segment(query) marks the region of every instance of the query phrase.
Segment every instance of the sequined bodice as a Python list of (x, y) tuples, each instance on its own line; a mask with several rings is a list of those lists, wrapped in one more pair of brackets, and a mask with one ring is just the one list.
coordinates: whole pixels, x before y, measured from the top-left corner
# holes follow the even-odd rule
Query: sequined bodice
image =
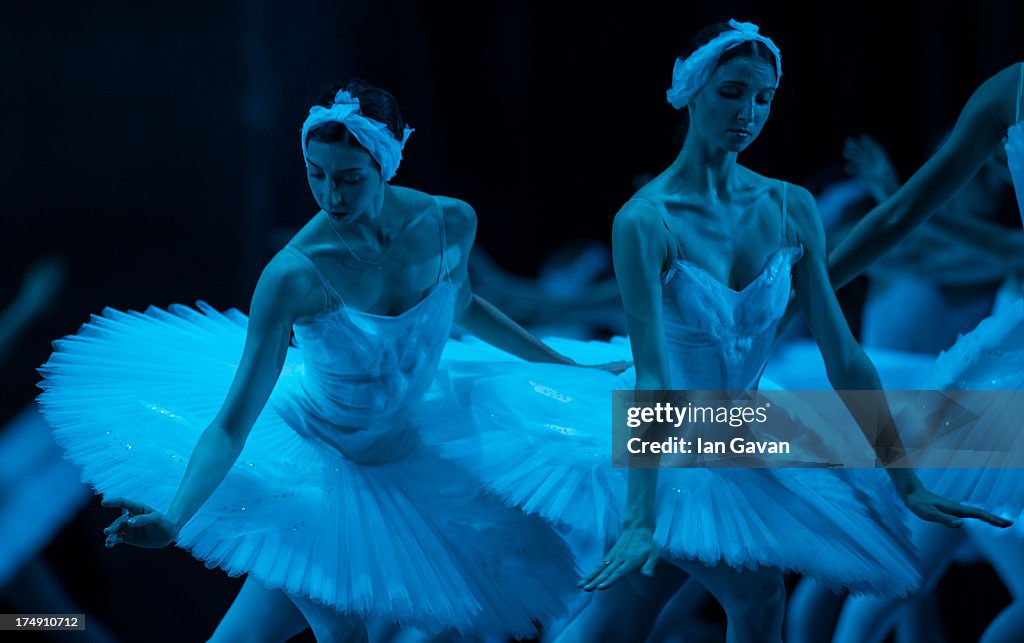
[(447, 281), (436, 285), (414, 306), (398, 316), (375, 315), (344, 306), (305, 324), (295, 325), (294, 333), (303, 358), (304, 377), (308, 391), (323, 402), (325, 413), (338, 421), (372, 421), (389, 417), (419, 399), (430, 385), (452, 326), (455, 288)]
[(440, 258), (437, 280), (418, 302), (400, 314), (391, 316), (369, 313), (350, 307), (308, 255), (291, 244), (285, 250), (308, 267), (336, 308), (293, 327), (300, 360), (291, 355), (270, 400), (276, 412), (300, 435), (335, 449), (350, 459), (366, 462), (384, 462), (400, 457), (416, 442), (408, 418), (414, 404), (420, 401), (433, 383), (441, 355), (452, 329), (458, 285), (451, 283), (446, 257), (445, 225), (439, 200), (433, 199), (438, 226)]
[(803, 254), (800, 246), (783, 246), (770, 257), (760, 275), (742, 290), (736, 291), (719, 282), (698, 265), (685, 260), (675, 260), (663, 279), (664, 324), (673, 388), (680, 389), (744, 390), (754, 388), (773, 345), (778, 324), (787, 306), (791, 283), (791, 268)]
[(344, 306), (293, 328), (302, 362), (294, 372), (282, 377), (272, 399), (275, 409), (300, 434), (334, 447), (352, 459), (371, 461), (389, 460), (402, 452), (410, 407), (421, 399), (433, 382), (438, 364), (453, 323), (456, 288), (449, 280), (437, 284), (414, 306), (398, 316), (375, 315)]

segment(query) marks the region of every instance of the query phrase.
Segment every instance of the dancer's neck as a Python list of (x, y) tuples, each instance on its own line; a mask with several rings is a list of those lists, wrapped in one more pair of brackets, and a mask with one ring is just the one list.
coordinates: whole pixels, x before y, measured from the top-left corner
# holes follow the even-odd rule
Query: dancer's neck
[(736, 185), (738, 176), (737, 153), (723, 150), (718, 147), (710, 145), (691, 132), (676, 158), (668, 170), (670, 181), (679, 188), (679, 192), (704, 194), (715, 199), (726, 198)]

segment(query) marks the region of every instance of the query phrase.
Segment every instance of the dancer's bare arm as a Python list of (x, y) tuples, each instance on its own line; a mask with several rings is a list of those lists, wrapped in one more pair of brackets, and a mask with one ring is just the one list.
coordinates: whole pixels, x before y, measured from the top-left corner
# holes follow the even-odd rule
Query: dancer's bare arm
[[(451, 277), (459, 286), (457, 322), (466, 330), (486, 342), (506, 352), (531, 362), (577, 365), (572, 359), (559, 353), (542, 342), (494, 306), (482, 298), (473, 294), (468, 275), (468, 259), (475, 237), (477, 218), (470, 205), (457, 199), (443, 199), (443, 205), (450, 246), (455, 252), (456, 261), (451, 264)], [(626, 361), (596, 366), (614, 373), (622, 372), (628, 365)]]
[(323, 302), (319, 286), (296, 260), (283, 254), (275, 257), (263, 272), (253, 294), (244, 349), (234, 379), (220, 411), (202, 433), (192, 453), (177, 492), (166, 514), (124, 498), (107, 498), (104, 506), (119, 507), (125, 512), (106, 529), (108, 547), (123, 543), (146, 547), (161, 547), (168, 544), (214, 492), (238, 457), (249, 433), (266, 403), (281, 372), (290, 338), (291, 325), (300, 317), (314, 313)]
[(834, 286), (838, 288), (850, 281), (930, 215), (975, 175), (1002, 139), (1015, 116), (1019, 63), (1001, 71), (984, 82), (967, 101), (948, 140), (891, 198), (875, 208), (858, 223), (831, 254), (829, 261), (829, 275)]
[[(804, 256), (794, 268), (794, 286), (799, 304), (822, 354), (830, 383), (838, 391), (853, 391), (853, 396), (839, 395), (883, 464), (889, 464), (903, 456), (904, 449), (874, 366), (855, 339), (845, 319), (829, 280), (826, 267), (824, 234), (813, 197), (804, 189), (795, 186), (790, 192), (791, 229), (804, 250)], [(982, 510), (966, 506), (937, 495), (927, 490), (911, 468), (886, 468), (906, 506), (920, 518), (954, 527), (959, 526), (962, 518), (974, 518), (1002, 527), (1009, 526), (1009, 522)]]
[[(658, 212), (642, 202), (632, 201), (619, 212), (613, 225), (613, 255), (615, 270), (627, 317), (631, 347), (636, 368), (636, 390), (667, 390), (671, 387), (663, 321), (661, 274), (669, 256), (669, 239)], [(582, 580), (579, 586), (588, 591), (607, 588), (639, 567), (645, 575), (652, 575), (659, 555), (653, 540), (658, 469), (633, 467), (629, 471), (628, 488), (622, 535), (606, 555), (601, 565)]]

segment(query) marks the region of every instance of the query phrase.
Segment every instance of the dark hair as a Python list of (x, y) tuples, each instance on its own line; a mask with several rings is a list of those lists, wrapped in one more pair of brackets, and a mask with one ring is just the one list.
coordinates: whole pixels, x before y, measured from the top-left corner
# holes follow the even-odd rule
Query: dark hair
[[(336, 94), (343, 88), (359, 101), (362, 114), (371, 119), (384, 123), (396, 140), (401, 141), (406, 124), (401, 114), (397, 101), (392, 94), (360, 79), (352, 79), (346, 83), (334, 85), (326, 90), (315, 103), (328, 108), (334, 104)], [(313, 140), (328, 143), (339, 143), (359, 145), (344, 124), (336, 122), (330, 122), (315, 128), (308, 133), (306, 141)]]
[[(724, 63), (737, 58), (754, 58), (769, 65), (773, 70), (777, 69), (777, 60), (772, 51), (762, 42), (754, 40), (749, 40), (729, 49), (723, 53), (717, 62), (716, 68)], [(684, 59), (688, 57), (698, 49), (723, 33), (733, 29), (727, 22), (717, 22), (701, 29), (694, 37), (688, 50), (678, 57)], [(689, 123), (689, 109), (681, 109), (681, 119), (676, 132), (677, 142), (681, 144), (685, 139)]]

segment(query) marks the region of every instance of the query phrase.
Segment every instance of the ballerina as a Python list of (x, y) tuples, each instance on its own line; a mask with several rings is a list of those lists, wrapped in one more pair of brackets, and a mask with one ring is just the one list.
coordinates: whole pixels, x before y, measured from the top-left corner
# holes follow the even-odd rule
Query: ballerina
[[(973, 329), (983, 317), (990, 315), (993, 291), (990, 284), (1019, 270), (1024, 257), (1023, 233), (989, 221), (995, 208), (1002, 204), (1001, 191), (1012, 187), (1004, 156), (996, 152), (969, 183), (940, 208), (937, 213), (868, 270), (869, 275), (895, 286), (892, 293), (884, 287), (880, 305), (870, 295), (864, 314), (862, 343), (878, 367), (886, 390), (920, 389), (943, 384), (929, 380), (936, 357), (916, 352), (917, 348), (937, 352), (950, 346), (954, 338)], [(839, 640), (866, 641), (883, 637), (891, 626), (900, 641), (940, 640), (940, 626), (934, 607), (933, 588), (976, 529), (949, 530), (922, 522), (911, 523), (912, 536), (929, 572), (924, 584), (909, 598), (858, 597), (851, 599), (842, 630), (836, 633)], [(804, 578), (793, 592), (786, 613), (786, 640), (795, 642), (824, 640), (833, 634), (844, 598)], [(880, 204), (900, 189), (891, 162), (882, 147), (867, 136), (857, 141), (849, 140), (844, 152), (853, 169)], [(799, 370), (800, 388), (817, 389), (828, 385), (820, 360), (803, 350), (785, 364), (785, 375)], [(877, 340), (887, 342), (886, 348), (916, 353), (871, 350)], [(781, 376), (769, 366), (765, 376)]]
[(572, 364), (472, 294), (465, 272), (477, 221), (468, 203), (392, 185), (409, 132), (392, 95), (359, 80), (329, 92), (311, 109), (301, 131), (310, 188), (320, 210), (266, 266), (256, 286), (248, 318), (234, 310), (222, 314), (205, 305), (130, 313), (108, 310), (59, 343), (43, 372), (41, 403), (56, 438), (108, 505), (124, 511), (107, 529), (107, 546), (163, 547), (172, 542), (233, 575), (248, 574), (240, 594), (213, 634), (216, 641), (245, 637), (286, 638), (310, 625), (320, 641), (365, 636), (365, 619), (388, 620), (423, 629), (524, 637), (561, 612), (572, 589), (573, 559), (561, 538), (543, 521), (506, 507), (482, 490), (475, 478), (422, 441), (421, 433), (462, 413), (435, 374), (453, 322), (525, 360)]
[[(784, 597), (782, 570), (793, 570), (857, 592), (906, 593), (920, 580), (902, 518), (901, 501), (924, 518), (956, 526), (964, 516), (1006, 524), (1004, 520), (932, 495), (908, 469), (890, 471), (892, 486), (880, 475), (851, 476), (840, 472), (800, 469), (632, 469), (627, 483), (622, 470), (609, 468), (608, 403), (598, 401), (611, 388), (741, 390), (755, 388), (787, 301), (792, 276), (837, 388), (878, 389), (877, 375), (849, 332), (827, 280), (823, 236), (808, 192), (738, 166), (736, 156), (760, 134), (781, 74), (779, 50), (751, 24), (732, 22), (702, 32), (692, 55), (677, 62), (669, 97), (674, 107), (690, 109), (690, 129), (676, 162), (646, 185), (618, 212), (612, 232), (615, 268), (627, 315), (636, 370), (601, 388), (600, 373), (571, 375), (558, 367), (524, 367), (530, 378), (511, 371), (495, 380), (494, 427), (467, 439), (453, 438), (446, 451), (474, 464), (489, 486), (511, 503), (600, 538), (618, 538), (600, 566), (579, 584), (586, 590), (605, 589), (562, 634), (562, 640), (634, 640), (644, 638), (665, 603), (691, 574), (715, 595), (728, 612), (730, 640), (779, 640)], [(887, 463), (900, 444), (890, 430), (879, 442), (879, 457)], [(653, 582), (628, 573), (639, 568), (652, 575), (660, 557), (676, 564), (659, 568)], [(887, 408), (880, 401), (865, 429), (874, 431), (876, 418), (889, 420)], [(543, 421), (531, 425), (529, 415), (540, 410)], [(574, 355), (579, 360), (591, 347), (583, 344)]]
[[(991, 76), (975, 90), (962, 111), (948, 140), (892, 197), (871, 211), (830, 255), (830, 274), (833, 285), (840, 288), (924, 221), (971, 179), (1005, 138), (1006, 161), (1022, 215), (1024, 207), (1024, 63), (1016, 63)], [(1020, 337), (1024, 327), (1024, 309), (1019, 298), (986, 319), (939, 358), (926, 385), (936, 389), (1016, 389), (1024, 387), (1020, 369)], [(1007, 535), (973, 526), (967, 533), (993, 565), (1012, 595), (1012, 601), (988, 626), (981, 640), (987, 643), (1018, 640), (1024, 621), (1024, 585), (1020, 573), (1024, 544), (1017, 528)], [(1013, 469), (954, 469), (926, 471), (927, 480), (938, 490), (1013, 517), (1019, 517), (1024, 503), (1021, 474)], [(881, 598), (848, 599), (839, 620), (835, 637), (836, 641), (866, 641), (883, 639), (900, 604)], [(920, 527), (916, 536), (931, 573), (924, 588), (931, 587), (950, 561), (951, 535)], [(999, 247), (1004, 241), (995, 236), (990, 243)]]
[[(756, 388), (792, 283), (827, 366), (829, 381), (839, 390), (879, 390), (879, 377), (851, 334), (827, 279), (823, 234), (811, 195), (803, 188), (757, 174), (737, 164), (736, 156), (755, 140), (766, 122), (781, 72), (779, 51), (754, 25), (730, 22), (698, 37), (695, 52), (677, 62), (669, 97), (676, 109), (688, 108), (689, 126), (682, 150), (673, 165), (645, 186), (616, 216), (611, 235), (616, 273), (627, 311), (636, 370), (636, 390), (731, 390)], [(855, 529), (869, 559), (908, 547), (900, 513), (880, 483), (863, 476), (839, 475), (830, 471), (762, 470), (718, 471), (631, 469), (623, 532), (600, 565), (582, 583), (586, 590), (607, 589), (638, 567), (651, 576), (658, 558), (668, 558), (691, 574), (721, 601), (729, 620), (728, 640), (779, 640), (783, 605), (782, 570), (796, 570), (865, 592), (857, 567), (864, 555), (843, 551), (843, 536), (822, 526), (827, 521), (863, 520)], [(889, 469), (892, 487), (905, 506), (921, 518), (957, 527), (964, 518), (977, 518), (1005, 526), (1009, 522), (932, 494), (909, 469)], [(850, 410), (866, 435), (880, 435), (876, 453), (884, 464), (902, 447), (880, 392), (876, 417)], [(822, 522), (772, 527), (779, 515), (789, 515), (824, 492), (833, 495), (837, 516), (819, 507)], [(910, 588), (897, 563), (866, 591), (899, 593)], [(785, 530), (790, 544), (808, 536), (808, 549), (796, 553), (777, 541)], [(876, 484), (877, 504), (863, 502), (857, 485)], [(624, 591), (612, 598), (621, 614), (634, 606)], [(684, 500), (666, 501), (665, 487), (690, 491)], [(728, 489), (752, 502), (748, 507), (727, 499)], [(750, 498), (768, 496), (764, 505), (754, 505)]]

